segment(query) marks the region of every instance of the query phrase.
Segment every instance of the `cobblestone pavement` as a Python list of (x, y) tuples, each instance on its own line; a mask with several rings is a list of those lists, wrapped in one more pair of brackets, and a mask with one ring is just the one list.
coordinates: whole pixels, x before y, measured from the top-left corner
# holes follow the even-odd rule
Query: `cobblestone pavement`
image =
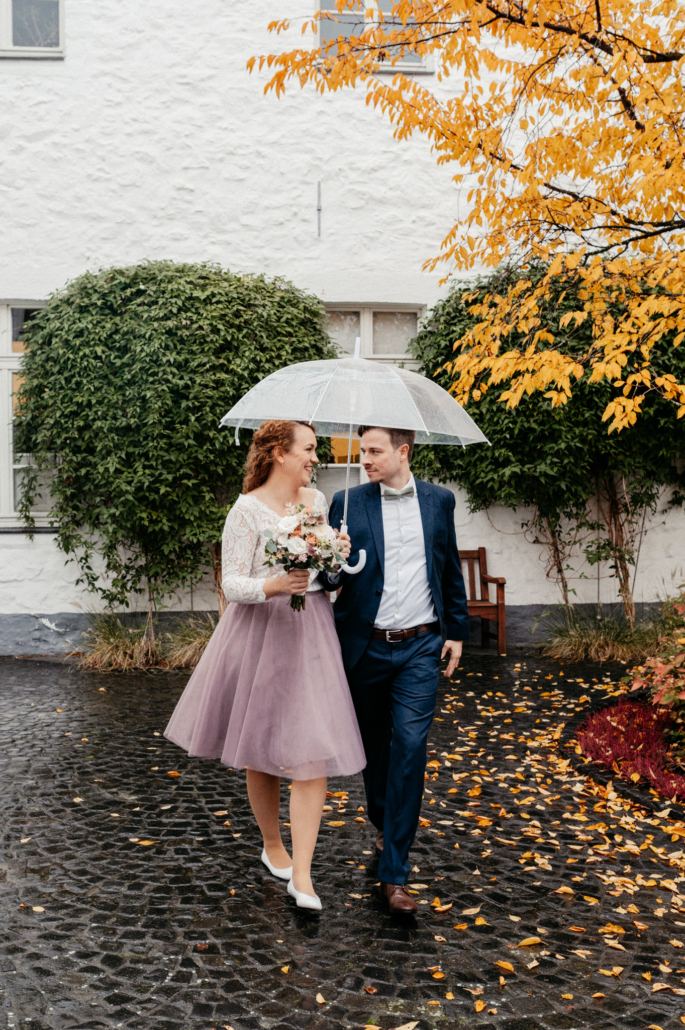
[(47, 662), (0, 660), (0, 750), (3, 827), (0, 851), (0, 935), (1, 1027), (65, 1030), (123, 1027), (138, 1030), (270, 1030), (384, 1027), (550, 1030), (673, 1027), (685, 1024), (685, 899), (680, 896), (683, 825), (643, 812), (570, 769), (564, 756), (559, 726), (605, 690), (605, 673), (586, 666), (563, 669), (535, 658), (498, 658), (471, 651), (441, 697), (431, 742), (423, 822), (412, 853), (419, 916), (403, 922), (390, 917), (377, 894), (372, 828), (365, 818), (361, 777), (333, 784), (315, 861), (315, 880), (325, 906), (321, 916), (302, 915), (259, 862), (260, 844), (246, 801), (243, 774), (210, 761), (192, 760), (159, 736), (186, 679), (174, 674), (99, 677)]

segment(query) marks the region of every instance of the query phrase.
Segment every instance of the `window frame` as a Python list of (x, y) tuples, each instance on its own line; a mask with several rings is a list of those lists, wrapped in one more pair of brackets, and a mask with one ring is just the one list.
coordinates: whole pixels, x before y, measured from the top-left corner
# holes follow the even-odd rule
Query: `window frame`
[[(435, 68), (432, 53), (421, 57), (420, 62), (411, 62), (400, 60), (393, 64), (378, 61), (378, 67), (374, 70), (374, 74), (393, 75), (398, 73), (419, 75), (434, 74)], [(362, 0), (364, 11), (372, 10), (379, 12), (375, 0)], [(320, 48), (325, 45), (321, 37), (321, 26), (324, 21), (334, 21), (329, 18), (323, 19), (319, 16), (318, 38)], [(380, 25), (380, 18), (376, 17), (372, 20), (375, 25)], [(322, 11), (319, 3), (317, 10)], [(334, 17), (337, 12), (331, 11)], [(341, 12), (345, 14), (354, 12)], [(362, 16), (361, 10), (358, 16)]]
[[(57, 0), (59, 7), (59, 38), (60, 42), (58, 47), (24, 47), (14, 46), (12, 42), (13, 36), (13, 0), (0, 0), (0, 58), (50, 60), (63, 60), (65, 56), (65, 37), (64, 33), (65, 11), (65, 0)], [(7, 301), (0, 301), (4, 305)]]
[(373, 318), (374, 312), (387, 312), (410, 313), (417, 314), (417, 331), (426, 312), (426, 304), (416, 304), (384, 302), (376, 303), (367, 302), (359, 303), (345, 301), (336, 303), (326, 300), (324, 306), (326, 312), (345, 311), (360, 313), (360, 357), (377, 362), (396, 365), (401, 364), (413, 372), (419, 368), (421, 363), (406, 353), (397, 353), (373, 354)]
[[(38, 309), (47, 306), (44, 300), (10, 299), (0, 299), (0, 531), (26, 531), (22, 520), (15, 508), (14, 480), (15, 470), (26, 465), (26, 455), (15, 455), (13, 443), (13, 377), (22, 373), (23, 353), (12, 351), (12, 308)], [(50, 528), (51, 513), (44, 511), (32, 513), (38, 529)]]

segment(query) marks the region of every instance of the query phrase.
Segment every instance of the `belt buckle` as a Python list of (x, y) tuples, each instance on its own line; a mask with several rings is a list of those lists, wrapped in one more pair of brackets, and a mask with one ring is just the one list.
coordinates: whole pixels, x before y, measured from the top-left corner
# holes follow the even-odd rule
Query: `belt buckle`
[[(386, 630), (385, 632), (386, 642), (393, 643), (402, 642), (402, 631), (396, 631)], [(392, 639), (392, 634), (398, 635), (398, 639)]]

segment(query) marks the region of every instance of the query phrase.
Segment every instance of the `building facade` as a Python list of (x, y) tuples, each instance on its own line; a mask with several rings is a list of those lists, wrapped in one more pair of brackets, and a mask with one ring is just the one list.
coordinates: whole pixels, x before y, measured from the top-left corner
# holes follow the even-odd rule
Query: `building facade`
[[(301, 44), (299, 28), (320, 6), (313, 0), (198, 0), (190, 6), (177, 0), (153, 0), (135, 5), (129, 0), (0, 0), (0, 81), (3, 94), (0, 207), (0, 653), (46, 653), (73, 648), (93, 600), (74, 585), (75, 572), (55, 546), (46, 511), (37, 512), (40, 531), (30, 541), (15, 512), (25, 458), (12, 454), (12, 394), (21, 373), (23, 321), (68, 281), (87, 270), (154, 259), (216, 262), (235, 271), (281, 276), (320, 296), (329, 311), (331, 332), (345, 351), (361, 336), (363, 354), (379, 361), (407, 361), (406, 347), (425, 311), (443, 294), (442, 271), (423, 271), (464, 202), (452, 183), (450, 169), (437, 166), (425, 139), (394, 140), (388, 120), (366, 107), (360, 90), (325, 96), (293, 86), (281, 100), (264, 90), (266, 75), (245, 70), (250, 56)], [(557, 589), (546, 579), (539, 546), (526, 541), (521, 529), (527, 513), (498, 510), (472, 516), (457, 489), (457, 532), (461, 547), (487, 546), (491, 574), (506, 576), (513, 638), (525, 640), (531, 612), (558, 602)], [(685, 544), (681, 513), (659, 516), (646, 528), (636, 586), (637, 600), (653, 601), (667, 588)], [(406, 68), (434, 90), (449, 91), (449, 82), (439, 83), (430, 65), (416, 60)], [(175, 607), (214, 607), (211, 589), (175, 600)], [(596, 601), (595, 569), (578, 582), (578, 601)], [(329, 495), (345, 473), (339, 465), (320, 472), (320, 484)], [(268, 34), (269, 21), (292, 15), (293, 29), (283, 37)], [(616, 599), (611, 579), (600, 569), (599, 596), (604, 603)]]

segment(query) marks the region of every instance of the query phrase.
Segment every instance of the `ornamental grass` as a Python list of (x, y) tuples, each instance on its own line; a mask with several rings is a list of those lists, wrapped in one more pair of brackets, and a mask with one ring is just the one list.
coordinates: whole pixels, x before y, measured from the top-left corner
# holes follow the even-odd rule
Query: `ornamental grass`
[(672, 753), (668, 738), (675, 724), (672, 713), (635, 700), (622, 699), (617, 704), (589, 715), (576, 735), (581, 749), (585, 756), (613, 771), (617, 777), (634, 783), (645, 782), (660, 795), (674, 802), (685, 797), (685, 776), (673, 768), (677, 760)]
[(664, 627), (661, 616), (639, 622), (633, 626), (623, 617), (602, 617), (574, 608), (561, 607), (545, 618), (549, 635), (542, 647), (542, 655), (567, 662), (580, 660), (634, 662), (642, 661), (655, 652)]
[(124, 672), (143, 669), (192, 669), (197, 665), (210, 639), (218, 621), (218, 617), (210, 613), (196, 615), (178, 622), (171, 629), (161, 632), (157, 623), (146, 620), (144, 624), (136, 626), (127, 625), (120, 616), (112, 613), (97, 613), (90, 616), (91, 625), (85, 636), (78, 662), (80, 668), (102, 672)]

